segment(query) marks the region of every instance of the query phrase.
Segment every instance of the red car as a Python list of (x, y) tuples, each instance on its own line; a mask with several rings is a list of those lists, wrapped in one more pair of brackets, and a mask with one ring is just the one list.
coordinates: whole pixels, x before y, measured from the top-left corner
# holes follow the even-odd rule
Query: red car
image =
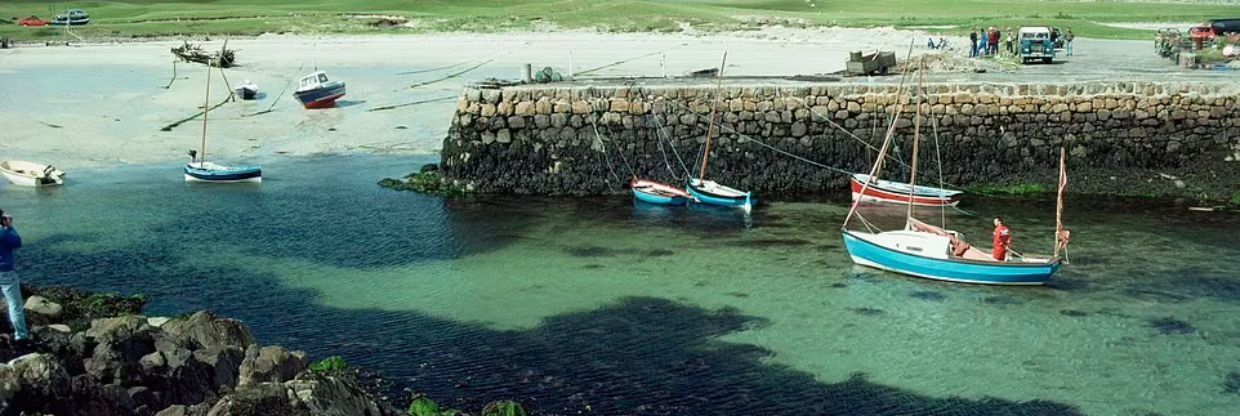
[(41, 19), (36, 16), (29, 16), (18, 21), (18, 25), (26, 27), (41, 26), (45, 26), (50, 23)]
[(1211, 41), (1215, 38), (1216, 34), (1213, 27), (1206, 25), (1199, 25), (1201, 26), (1196, 26), (1189, 29), (1190, 38), (1197, 39), (1199, 38), (1205, 41)]

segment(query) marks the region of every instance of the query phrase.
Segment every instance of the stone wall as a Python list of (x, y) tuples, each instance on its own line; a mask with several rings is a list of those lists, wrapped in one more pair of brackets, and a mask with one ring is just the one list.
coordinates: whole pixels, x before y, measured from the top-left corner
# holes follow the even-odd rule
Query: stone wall
[[(937, 176), (936, 144), (947, 183), (961, 186), (1053, 178), (1061, 145), (1070, 151), (1070, 170), (1102, 177), (1151, 171), (1192, 172), (1200, 166), (1221, 164), (1240, 171), (1231, 161), (1240, 158), (1240, 109), (1236, 87), (1225, 84), (1192, 83), (1099, 82), (1070, 84), (927, 84), (922, 100), (922, 173)], [(670, 80), (631, 85), (617, 82), (577, 83), (495, 88), (469, 87), (462, 92), (443, 151), (441, 165), (445, 178), (483, 192), (531, 194), (600, 194), (620, 191), (631, 174), (677, 184), (686, 173), (675, 157), (678, 153), (695, 175), (715, 94), (715, 84), (708, 81)], [(898, 97), (896, 84), (808, 83), (779, 80), (726, 80), (717, 106), (719, 122), (706, 177), (740, 188), (761, 193), (843, 191), (846, 176), (776, 152), (773, 148), (851, 172), (868, 171), (878, 145), (900, 98), (906, 101), (905, 116), (898, 121), (896, 157), (908, 161), (914, 129), (911, 116), (916, 98)], [(888, 163), (887, 175), (900, 178), (908, 171), (899, 163)]]

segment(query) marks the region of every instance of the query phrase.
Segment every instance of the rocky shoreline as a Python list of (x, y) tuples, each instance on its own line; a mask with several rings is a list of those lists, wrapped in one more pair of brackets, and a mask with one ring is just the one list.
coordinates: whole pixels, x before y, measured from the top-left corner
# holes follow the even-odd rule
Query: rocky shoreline
[[(406, 415), (464, 415), (460, 410), (441, 411), (427, 397), (417, 396), (403, 398), (407, 411), (402, 411), (382, 391), (382, 381), (348, 365), (339, 357), (331, 357), (312, 364), (305, 353), (273, 345), (261, 346), (244, 323), (202, 311), (176, 317), (149, 317), (141, 314), (147, 300), (142, 294), (129, 297), (100, 294), (60, 287), (38, 288), (23, 287), (24, 307), (33, 341), (13, 341), (8, 334), (0, 337), (0, 415), (234, 416), (255, 415), (322, 416), (333, 415), (383, 416)], [(525, 415), (524, 409), (513, 401), (488, 404), (482, 414)], [(10, 335), (7, 315), (0, 327)]]

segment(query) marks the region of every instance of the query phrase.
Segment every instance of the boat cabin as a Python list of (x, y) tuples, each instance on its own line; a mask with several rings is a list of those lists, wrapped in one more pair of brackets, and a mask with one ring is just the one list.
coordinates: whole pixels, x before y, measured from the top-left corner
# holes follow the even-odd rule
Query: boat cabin
[(328, 82), (329, 80), (325, 72), (319, 71), (301, 78), (298, 90), (312, 89)]

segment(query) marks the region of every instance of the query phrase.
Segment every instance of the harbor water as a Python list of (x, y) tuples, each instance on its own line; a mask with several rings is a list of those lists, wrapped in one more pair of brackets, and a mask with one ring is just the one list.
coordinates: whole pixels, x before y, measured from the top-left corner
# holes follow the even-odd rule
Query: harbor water
[[(635, 204), (629, 196), (582, 198), (483, 197), (452, 200), (379, 188), (376, 181), (414, 171), (432, 157), (350, 155), (268, 159), (262, 185), (219, 186), (184, 184), (177, 164), (72, 171), (64, 188), (37, 190), (0, 185), (0, 208), (13, 214), (26, 242), (17, 264), (27, 282), (150, 296), (149, 314), (171, 316), (203, 308), (245, 321), (262, 342), (308, 351), (314, 360), (340, 354), (351, 364), (379, 371), (397, 386), (423, 392), (446, 406), (476, 411), (486, 401), (512, 398), (546, 414), (667, 415), (777, 414), (1108, 415), (1240, 415), (1240, 218), (1236, 214), (1191, 212), (1169, 203), (1070, 198), (1064, 220), (1073, 233), (1070, 262), (1048, 287), (994, 287), (937, 283), (853, 266), (842, 245), (839, 227), (849, 207), (844, 200), (766, 203), (748, 217), (737, 211), (699, 207), (660, 207)], [(920, 210), (922, 219), (960, 230), (975, 244), (989, 246), (991, 216), (1002, 216), (1014, 231), (1014, 249), (1031, 254), (1051, 251), (1055, 202), (1041, 199), (985, 199), (970, 196), (959, 211)], [(865, 208), (866, 217), (880, 224), (898, 224), (904, 209)]]

